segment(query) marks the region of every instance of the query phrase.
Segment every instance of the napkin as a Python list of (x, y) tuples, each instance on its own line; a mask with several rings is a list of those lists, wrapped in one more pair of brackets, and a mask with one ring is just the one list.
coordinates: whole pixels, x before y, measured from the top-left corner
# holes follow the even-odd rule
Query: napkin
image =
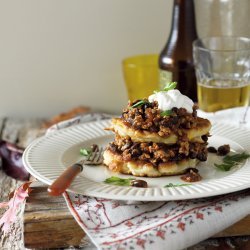
[[(94, 245), (91, 249), (98, 249), (121, 250), (129, 249), (133, 250), (142, 249), (173, 250), (186, 248), (212, 236), (250, 214), (250, 188), (242, 191), (219, 196), (199, 199), (175, 201), (155, 202), (135, 202), (104, 199), (65, 192), (64, 197), (70, 211), (78, 223), (92, 241)], [(197, 115), (209, 119), (213, 122), (220, 122), (233, 124), (238, 127), (250, 128), (250, 112), (248, 107), (241, 107), (210, 113), (206, 113), (199, 110)], [(90, 113), (58, 124), (49, 129), (47, 133), (52, 133), (56, 130), (77, 124), (87, 122), (105, 119), (109, 119), (111, 116), (107, 114)]]
[(250, 128), (250, 111), (249, 106), (247, 107), (238, 107), (230, 109), (222, 110), (215, 112), (208, 113), (200, 110), (197, 111), (198, 116), (203, 117), (208, 119), (212, 122), (217, 122), (231, 124), (237, 127), (239, 127)]

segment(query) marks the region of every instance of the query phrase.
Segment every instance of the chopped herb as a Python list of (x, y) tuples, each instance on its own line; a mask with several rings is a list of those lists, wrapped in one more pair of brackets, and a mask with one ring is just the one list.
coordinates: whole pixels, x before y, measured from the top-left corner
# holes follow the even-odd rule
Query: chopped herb
[(80, 149), (80, 153), (83, 157), (84, 156), (88, 157), (92, 155), (92, 150), (90, 149), (82, 148)]
[(136, 108), (142, 106), (144, 104), (148, 103), (148, 101), (146, 100), (141, 100), (137, 102), (130, 107), (132, 108)]
[(225, 164), (221, 163), (223, 164), (218, 164), (214, 163), (215, 166), (222, 171), (227, 171), (232, 170), (230, 169), (236, 165), (233, 163), (229, 163)]
[(163, 90), (166, 91), (172, 90), (176, 88), (177, 84), (177, 82), (171, 82), (167, 83)]
[(112, 176), (112, 177), (106, 179), (104, 182), (108, 184), (111, 184), (119, 186), (129, 186), (131, 185), (131, 181), (136, 179), (132, 178), (121, 178), (116, 176)]
[(190, 184), (183, 183), (179, 184), (176, 184), (170, 183), (166, 185), (163, 187), (171, 188), (169, 187), (174, 187), (185, 186), (192, 185)]
[(162, 112), (159, 114), (162, 116), (170, 116), (172, 114), (172, 110), (167, 110)]
[(177, 82), (168, 82), (163, 89), (164, 90), (155, 90), (153, 93), (155, 94), (162, 91), (168, 91), (176, 88), (177, 84)]
[(227, 171), (231, 170), (232, 167), (234, 167), (244, 160), (250, 157), (250, 155), (244, 152), (240, 154), (228, 155), (223, 158), (223, 163), (221, 164), (214, 164), (217, 168), (223, 171)]
[(223, 161), (228, 162), (240, 162), (250, 157), (250, 155), (244, 152), (240, 154), (228, 155), (223, 158)]

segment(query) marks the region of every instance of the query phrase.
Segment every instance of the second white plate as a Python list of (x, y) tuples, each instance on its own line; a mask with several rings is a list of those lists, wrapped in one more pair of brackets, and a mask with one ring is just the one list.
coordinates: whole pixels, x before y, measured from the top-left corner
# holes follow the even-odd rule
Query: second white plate
[[(111, 199), (148, 201), (171, 200), (189, 199), (198, 198), (223, 194), (240, 190), (250, 187), (250, 164), (249, 159), (239, 166), (228, 172), (222, 172), (214, 167), (214, 163), (218, 163), (222, 158), (209, 153), (208, 161), (204, 163), (199, 163), (199, 171), (203, 179), (199, 182), (192, 183), (191, 185), (185, 186), (166, 188), (164, 186), (170, 183), (177, 184), (184, 183), (179, 176), (164, 177), (156, 178), (135, 178), (146, 180), (149, 186), (148, 188), (125, 187), (105, 184), (103, 181), (107, 178), (115, 175), (127, 179), (129, 175), (115, 174), (110, 171), (104, 166), (84, 166), (84, 170), (75, 180), (70, 187), (68, 191), (86, 195)], [(31, 174), (39, 180), (47, 184), (51, 184), (64, 170), (68, 166), (80, 160), (81, 156), (79, 152), (80, 148), (88, 147), (93, 144), (97, 144), (105, 147), (114, 137), (113, 133), (103, 129), (109, 126), (110, 121), (104, 121), (92, 122), (78, 125), (63, 129), (38, 139), (28, 146), (23, 155), (23, 161), (26, 168)], [(222, 124), (214, 124), (211, 131), (212, 137), (209, 138), (209, 144), (216, 147), (225, 144), (229, 144), (232, 151), (237, 152), (250, 151), (250, 133), (249, 131)]]

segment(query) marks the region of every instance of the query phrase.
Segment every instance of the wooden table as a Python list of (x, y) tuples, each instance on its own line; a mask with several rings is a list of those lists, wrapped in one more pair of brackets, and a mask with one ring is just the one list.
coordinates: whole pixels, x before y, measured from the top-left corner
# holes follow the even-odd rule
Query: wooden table
[[(81, 246), (80, 249), (92, 249), (96, 249), (89, 242), (84, 233), (70, 213), (62, 197), (54, 198), (48, 196), (46, 190), (46, 186), (39, 182), (34, 182), (30, 196), (27, 200), (26, 206), (20, 208), (18, 219), (11, 229), (10, 233), (6, 235), (0, 234), (0, 249), (5, 249), (18, 250), (28, 248), (34, 249), (41, 248), (66, 248), (70, 246)], [(217, 235), (212, 239), (202, 242), (195, 246), (188, 248), (189, 250), (200, 249), (233, 249), (232, 246), (236, 246), (236, 249), (250, 249), (250, 215)], [(11, 142), (16, 143), (20, 146), (25, 147), (36, 137), (41, 135), (45, 132), (41, 127), (42, 120), (32, 119), (34, 120), (14, 119), (0, 119), (0, 138)], [(7, 200), (8, 194), (22, 183), (7, 176), (0, 169), (0, 181), (1, 185), (0, 192), (0, 201)], [(1, 209), (0, 214), (4, 212)], [(226, 246), (228, 248), (222, 248)]]

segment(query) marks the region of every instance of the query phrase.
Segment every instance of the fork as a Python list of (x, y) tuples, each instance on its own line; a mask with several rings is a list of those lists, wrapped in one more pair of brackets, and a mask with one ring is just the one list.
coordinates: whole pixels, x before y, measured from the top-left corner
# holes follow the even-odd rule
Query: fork
[(65, 192), (67, 188), (68, 188), (75, 178), (80, 172), (82, 172), (84, 164), (85, 165), (98, 165), (102, 164), (103, 160), (103, 154), (104, 148), (100, 147), (94, 150), (88, 157), (83, 159), (76, 163), (66, 168), (66, 170), (49, 186), (47, 190), (50, 195), (53, 196), (58, 196)]

